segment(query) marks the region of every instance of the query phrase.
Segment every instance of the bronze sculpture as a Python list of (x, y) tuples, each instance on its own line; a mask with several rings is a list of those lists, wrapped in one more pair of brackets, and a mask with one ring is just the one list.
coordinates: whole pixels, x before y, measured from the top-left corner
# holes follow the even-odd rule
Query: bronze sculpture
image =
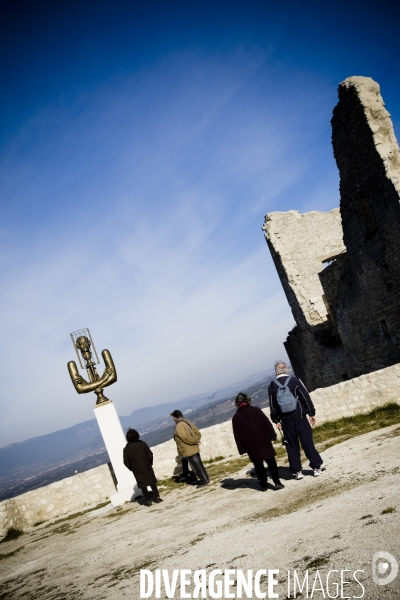
[[(113, 360), (109, 351), (105, 349), (101, 352), (105, 366), (104, 374), (100, 377), (95, 366), (100, 361), (94, 362), (92, 359), (92, 354), (91, 347), (93, 344), (88, 328), (71, 334), (72, 341), (82, 368), (86, 368), (89, 379), (89, 383), (80, 375), (75, 361), (68, 362), (68, 370), (73, 384), (78, 394), (86, 393), (94, 391), (97, 397), (96, 406), (111, 401), (103, 395), (103, 389), (117, 381), (117, 374)], [(78, 352), (79, 351), (85, 363), (83, 365)], [(92, 347), (97, 358), (97, 355), (94, 346)], [(81, 334), (77, 338), (75, 334)]]

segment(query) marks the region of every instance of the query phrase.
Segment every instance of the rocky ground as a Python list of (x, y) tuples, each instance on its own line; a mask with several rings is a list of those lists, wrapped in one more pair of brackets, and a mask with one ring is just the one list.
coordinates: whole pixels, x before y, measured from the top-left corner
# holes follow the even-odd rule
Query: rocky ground
[[(206, 570), (207, 574), (216, 569), (248, 570), (276, 569), (279, 583), (273, 588), (280, 598), (288, 598), (288, 570), (292, 581), (294, 568), (302, 584), (307, 571), (309, 579), (308, 595), (305, 586), (297, 598), (338, 598), (398, 599), (400, 595), (400, 573), (391, 583), (381, 586), (374, 583), (371, 576), (373, 555), (379, 551), (388, 552), (400, 561), (400, 477), (400, 425), (395, 425), (345, 441), (326, 450), (323, 454), (327, 471), (317, 479), (306, 469), (303, 481), (294, 481), (285, 467), (281, 469), (285, 490), (259, 492), (257, 481), (248, 477), (249, 464), (238, 472), (201, 489), (187, 486), (164, 494), (164, 503), (147, 508), (135, 503), (116, 509), (104, 508), (38, 527), (14, 540), (0, 544), (0, 598), (6, 600), (22, 598), (51, 600), (139, 598), (139, 574), (141, 569), (166, 569), (171, 577), (174, 569)], [(260, 588), (268, 596), (267, 575), (260, 579)], [(193, 580), (186, 588), (189, 598), (194, 588)], [(172, 597), (181, 598), (178, 579), (178, 589)], [(237, 595), (234, 584), (230, 589), (233, 598)], [(167, 597), (162, 583), (160, 598)], [(237, 573), (231, 573), (232, 582), (237, 579)], [(386, 570), (381, 577), (390, 573), (391, 565)], [(292, 584), (289, 597), (294, 597)], [(347, 582), (340, 586), (340, 577)]]

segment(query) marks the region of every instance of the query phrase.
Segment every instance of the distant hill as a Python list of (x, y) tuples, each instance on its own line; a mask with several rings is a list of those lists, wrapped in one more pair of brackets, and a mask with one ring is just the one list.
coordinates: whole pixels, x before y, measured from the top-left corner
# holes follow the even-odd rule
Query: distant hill
[[(108, 456), (96, 420), (92, 419), (65, 429), (0, 448), (0, 500), (7, 499), (72, 475), (77, 472), (81, 472), (108, 462)], [(173, 426), (169, 412), (178, 408), (200, 427), (205, 427), (228, 420), (234, 412), (233, 399), (238, 392), (244, 390), (252, 396), (254, 404), (265, 407), (267, 400), (267, 388), (271, 377), (270, 370), (254, 374), (239, 382), (219, 389), (215, 391), (189, 397), (176, 402), (137, 409), (131, 415), (120, 417), (123, 429), (133, 426), (140, 432), (143, 438), (151, 447), (172, 438)]]
[[(194, 421), (199, 428), (203, 428), (228, 421), (232, 417), (236, 410), (233, 402), (237, 392), (236, 390), (233, 394), (220, 400), (214, 401), (192, 411), (182, 411), (189, 419)], [(252, 404), (263, 408), (268, 406), (268, 387), (273, 375), (269, 375), (260, 381), (247, 388), (241, 388), (241, 391), (245, 391), (252, 399)], [(169, 418), (164, 427), (143, 434), (143, 439), (151, 446), (159, 444), (172, 438), (174, 427)]]

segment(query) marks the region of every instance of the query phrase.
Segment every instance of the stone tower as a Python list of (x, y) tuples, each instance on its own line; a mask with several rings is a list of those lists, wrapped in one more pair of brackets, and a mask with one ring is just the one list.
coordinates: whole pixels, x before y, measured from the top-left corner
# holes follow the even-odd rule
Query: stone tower
[(295, 211), (267, 214), (263, 228), (268, 245), (296, 322), (296, 327), (289, 333), (285, 346), (295, 371), (311, 389), (327, 386), (400, 362), (400, 155), (390, 116), (386, 109), (377, 83), (367, 77), (350, 77), (339, 85), (339, 101), (333, 112), (332, 135), (334, 154), (340, 173), (340, 208), (327, 213), (313, 212), (302, 215)]

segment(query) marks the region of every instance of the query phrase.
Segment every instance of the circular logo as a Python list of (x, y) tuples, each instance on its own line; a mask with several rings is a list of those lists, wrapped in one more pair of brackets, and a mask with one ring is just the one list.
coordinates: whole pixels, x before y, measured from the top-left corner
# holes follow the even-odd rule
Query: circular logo
[(396, 577), (398, 573), (398, 562), (390, 553), (382, 551), (378, 551), (373, 555), (372, 564), (372, 573), (373, 581), (378, 585), (385, 585), (391, 583)]

